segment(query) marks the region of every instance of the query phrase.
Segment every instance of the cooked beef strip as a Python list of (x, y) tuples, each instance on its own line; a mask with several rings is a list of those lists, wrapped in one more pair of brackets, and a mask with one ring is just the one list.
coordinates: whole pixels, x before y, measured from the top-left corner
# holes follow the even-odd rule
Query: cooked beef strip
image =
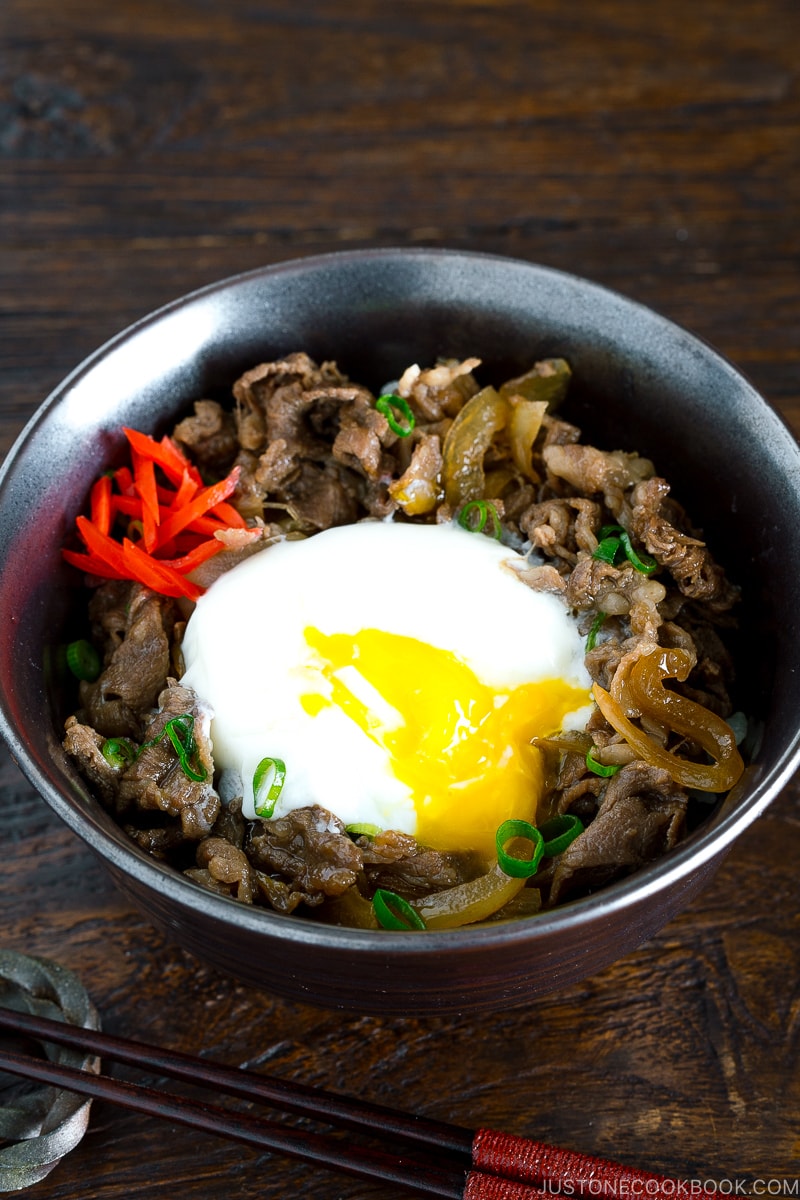
[(332, 455), (336, 461), (355, 470), (373, 481), (383, 474), (391, 474), (394, 467), (394, 460), (384, 452), (384, 446), (397, 438), (389, 427), (386, 417), (375, 409), (373, 397), (368, 393), (359, 392), (341, 408), (339, 429), (332, 446)]
[(639, 482), (652, 476), (654, 472), (653, 463), (636, 454), (619, 451), (602, 451), (592, 446), (581, 444), (550, 444), (543, 449), (542, 454), (549, 478), (563, 479), (580, 495), (590, 498), (602, 494), (606, 506), (616, 519), (627, 528), (627, 508), (624, 495)]
[[(269, 441), (284, 437), (293, 448), (295, 443), (304, 441), (306, 436), (303, 426), (304, 405), (302, 399), (303, 393), (322, 387), (335, 387), (348, 382), (333, 363), (323, 363), (320, 367), (304, 353), (296, 352), (274, 362), (260, 364), (243, 374), (232, 387), (237, 407), (235, 414), (239, 442), (244, 449), (261, 452)], [(275, 401), (276, 393), (281, 393)]]
[(723, 570), (715, 561), (702, 541), (678, 530), (661, 513), (662, 505), (670, 489), (665, 480), (655, 477), (639, 484), (633, 490), (631, 500), (632, 506), (631, 531), (642, 543), (659, 564), (669, 570), (682, 593), (690, 598), (703, 601), (712, 613), (727, 612), (738, 599), (738, 590), (730, 584)]
[(452, 887), (480, 874), (481, 865), (475, 856), (442, 852), (422, 848), (413, 837), (394, 831), (382, 831), (373, 839), (362, 837), (358, 839), (357, 845), (363, 856), (364, 872), (371, 891), (381, 887), (408, 897), (415, 898)]
[(74, 759), (77, 768), (106, 806), (111, 807), (116, 800), (122, 770), (113, 767), (102, 754), (101, 748), (106, 739), (91, 726), (79, 723), (75, 716), (70, 716), (65, 723), (64, 749), (69, 756)]
[(246, 856), (242, 851), (223, 838), (219, 837), (210, 837), (199, 843), (196, 854), (197, 870), (188, 869), (185, 874), (208, 887), (211, 880), (222, 886), (221, 891), (226, 889), (228, 894), (243, 903), (252, 904), (255, 890), (254, 873)]
[[(213, 765), (206, 726), (207, 718), (198, 705), (193, 692), (170, 679), (158, 698), (159, 708), (148, 724), (139, 756), (124, 772), (119, 785), (117, 803), (121, 810), (156, 810), (180, 819), (181, 827), (187, 839), (198, 840), (210, 834), (220, 810), (220, 800), (212, 785)], [(194, 735), (197, 749), (194, 761), (207, 772), (203, 782), (190, 779), (184, 772), (179, 759), (168, 737), (161, 737), (168, 719), (190, 713), (194, 718)]]
[(307, 893), (291, 886), (283, 880), (255, 869), (253, 873), (256, 886), (256, 895), (259, 903), (285, 915), (292, 913), (302, 904), (309, 908), (319, 907), (326, 899), (324, 892)]
[(171, 862), (175, 853), (182, 850), (191, 843), (184, 833), (179, 823), (173, 823), (166, 825), (143, 829), (131, 824), (125, 824), (123, 827), (130, 838), (149, 854), (162, 861)]
[(422, 370), (416, 365), (408, 368), (399, 381), (397, 390), (399, 395), (411, 401), (413, 408), (425, 422), (437, 422), (446, 417), (455, 417), (467, 400), (480, 389), (471, 371), (480, 365), (480, 359), (472, 358), (459, 363), (455, 362), (442, 363), (432, 368)]
[(88, 609), (91, 629), (92, 641), (101, 649), (104, 666), (109, 663), (115, 650), (120, 646), (126, 635), (131, 597), (137, 585), (127, 580), (108, 580), (96, 588), (92, 593)]
[(238, 849), (243, 849), (248, 823), (242, 812), (242, 797), (234, 797), (226, 804), (222, 806), (212, 831), (212, 837), (225, 839)]
[(344, 831), (344, 824), (319, 805), (295, 810), (284, 817), (269, 821), (258, 820), (251, 824), (245, 846), (247, 857), (254, 866), (268, 874), (277, 874), (292, 882), (293, 889), (308, 894), (321, 893), (332, 896), (339, 895), (354, 884), (361, 865), (361, 853)]
[(99, 678), (91, 683), (85, 682), (80, 685), (80, 699), (89, 723), (106, 737), (125, 736), (141, 741), (147, 716), (155, 704), (159, 692), (170, 669), (170, 640), (175, 620), (175, 609), (172, 601), (138, 585), (131, 585), (124, 638), (114, 650)]
[(223, 409), (219, 403), (211, 400), (198, 400), (194, 406), (194, 415), (179, 422), (173, 432), (173, 437), (202, 471), (209, 476), (220, 478), (227, 474), (239, 450), (235, 421), (232, 413)]
[(300, 522), (301, 526), (313, 532), (344, 524), (352, 523), (360, 516), (358, 496), (352, 483), (347, 479), (344, 469), (333, 463), (320, 467), (310, 462), (303, 462), (296, 480), (278, 493), (279, 498), (286, 501), (290, 513)]
[(665, 771), (635, 761), (624, 767), (607, 781), (597, 815), (585, 830), (559, 857), (554, 874), (548, 902), (551, 906), (574, 894), (590, 891), (626, 874), (662, 855), (676, 844), (683, 830), (687, 800), (686, 793), (676, 785)]
[(549, 592), (563, 596), (567, 585), (564, 576), (560, 574), (556, 567), (552, 565), (541, 564), (522, 569), (513, 568), (515, 575), (534, 591), (540, 591)]
[(553, 498), (532, 505), (519, 518), (520, 527), (530, 540), (533, 547), (550, 557), (559, 557), (574, 567), (578, 560), (578, 551), (583, 550), (592, 555), (599, 542), (596, 535), (601, 525), (601, 507), (596, 502), (580, 498)]

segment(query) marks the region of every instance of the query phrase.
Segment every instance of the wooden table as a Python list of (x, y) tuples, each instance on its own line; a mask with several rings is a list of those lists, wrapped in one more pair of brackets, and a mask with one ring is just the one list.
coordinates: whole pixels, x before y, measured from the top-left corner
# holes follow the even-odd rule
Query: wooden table
[[(736, 361), (800, 432), (800, 170), (799, 10), (794, 0), (678, 0), (659, 6), (628, 0), (481, 0), (310, 0), (115, 0), (5, 0), (0, 10), (0, 165), (4, 188), (0, 224), (0, 451), (5, 452), (31, 412), (74, 364), (126, 324), (188, 290), (250, 267), (344, 246), (439, 245), (509, 254), (573, 271), (623, 291), (697, 331)], [(299, 1006), (248, 990), (206, 968), (160, 936), (122, 899), (86, 849), (47, 811), (5, 755), (1, 762), (3, 864), (0, 946), (54, 958), (80, 973), (108, 1029), (279, 1073), (468, 1125), (491, 1124), (740, 1194), (744, 1183), (796, 1196), (800, 1164), (800, 917), (798, 786), (794, 782), (732, 851), (711, 887), (652, 941), (599, 975), (512, 1012), (486, 1017), (381, 1019)], [(393, 1199), (394, 1192), (252, 1152), (96, 1104), (85, 1141), (30, 1193), (36, 1200), (283, 1197)]]

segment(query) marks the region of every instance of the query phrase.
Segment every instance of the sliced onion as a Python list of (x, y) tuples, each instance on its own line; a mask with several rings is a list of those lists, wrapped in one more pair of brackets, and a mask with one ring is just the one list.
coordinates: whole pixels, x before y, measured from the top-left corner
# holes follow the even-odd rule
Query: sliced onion
[(664, 681), (669, 678), (685, 679), (691, 667), (691, 656), (681, 649), (659, 649), (638, 659), (631, 668), (627, 680), (627, 694), (643, 716), (659, 722), (673, 732), (696, 741), (714, 761), (710, 764), (700, 764), (681, 758), (657, 744), (629, 720), (618, 700), (595, 683), (593, 690), (595, 699), (606, 720), (626, 741), (643, 761), (667, 771), (680, 786), (717, 793), (729, 790), (738, 780), (744, 769), (744, 763), (738, 751), (733, 731), (724, 720), (703, 706), (664, 687)]
[(524, 888), (526, 879), (507, 876), (496, 863), (487, 873), (473, 880), (411, 902), (412, 906), (422, 918), (428, 929), (446, 929), (479, 922), (493, 915)]
[(481, 390), (466, 403), (455, 418), (446, 436), (443, 447), (443, 467), (442, 474), (446, 501), (453, 511), (469, 500), (481, 498), (484, 493), (484, 457), (495, 434), (507, 426), (509, 415), (509, 404), (492, 386)]
[[(508, 877), (496, 863), (487, 873), (474, 880), (411, 902), (411, 906), (420, 916), (428, 929), (446, 929), (474, 923), (487, 919), (497, 912), (525, 888), (526, 879)], [(318, 918), (330, 923), (350, 927), (376, 930), (380, 928), (372, 903), (360, 894), (354, 885), (338, 897), (328, 898), (318, 911)]]
[(519, 396), (512, 396), (510, 400), (509, 437), (513, 461), (519, 472), (534, 482), (539, 482), (540, 477), (533, 467), (532, 462), (533, 447), (539, 432), (544, 415), (548, 407), (548, 401), (529, 400)]

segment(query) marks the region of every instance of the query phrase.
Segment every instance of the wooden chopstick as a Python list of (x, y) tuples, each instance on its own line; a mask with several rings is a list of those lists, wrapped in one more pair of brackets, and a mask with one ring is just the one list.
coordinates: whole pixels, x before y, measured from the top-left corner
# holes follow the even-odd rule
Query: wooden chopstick
[(417, 1164), (400, 1154), (394, 1155), (262, 1119), (174, 1094), (53, 1063), (47, 1060), (0, 1050), (0, 1068), (15, 1074), (178, 1123), (221, 1137), (364, 1178), (410, 1188), (425, 1196), (463, 1200), (467, 1171), (455, 1169), (448, 1171), (429, 1164)]
[[(396, 1153), (380, 1151), (171, 1093), (0, 1050), (0, 1066), (11, 1072), (219, 1135), (353, 1175), (409, 1188), (419, 1195), (467, 1200), (525, 1200), (556, 1188), (572, 1196), (617, 1197), (622, 1194), (647, 1196), (647, 1200), (681, 1200), (684, 1183), (516, 1136), (483, 1129), (477, 1131), (405, 1113), (286, 1080), (211, 1063), (197, 1057), (0, 1007), (0, 1027), (157, 1073), (226, 1095), (274, 1106), (331, 1126), (342, 1126), (401, 1142)], [(405, 1144), (437, 1158), (435, 1163), (410, 1160)]]
[(473, 1137), (473, 1131), (446, 1123), (405, 1113), (281, 1078), (216, 1064), (198, 1057), (25, 1013), (19, 1013), (0, 1006), (0, 1026), (121, 1063), (154, 1071), (166, 1077), (217, 1090), (221, 1093), (273, 1106), (323, 1122), (400, 1138), (431, 1147), (439, 1153), (456, 1154), (469, 1164)]

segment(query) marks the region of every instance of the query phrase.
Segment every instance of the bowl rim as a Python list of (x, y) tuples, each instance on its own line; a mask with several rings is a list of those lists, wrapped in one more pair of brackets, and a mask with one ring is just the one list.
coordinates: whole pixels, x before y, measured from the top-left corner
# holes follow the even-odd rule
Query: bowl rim
[[(752, 766), (718, 815), (699, 827), (667, 855), (596, 892), (530, 918), (448, 930), (428, 930), (426, 938), (389, 937), (392, 931), (352, 929), (295, 917), (289, 919), (266, 908), (255, 909), (205, 889), (126, 842), (121, 825), (118, 839), (73, 805), (39, 769), (4, 707), (0, 705), (0, 732), (20, 770), (53, 810), (108, 866), (181, 908), (201, 909), (207, 918), (298, 945), (382, 952), (391, 944), (392, 955), (438, 955), (445, 949), (494, 948), (546, 939), (573, 926), (603, 922), (610, 916), (621, 917), (643, 900), (689, 880), (693, 873), (723, 857), (737, 839), (764, 811), (800, 766), (800, 722), (791, 742), (769, 771)], [(483, 260), (567, 284), (645, 318), (653, 327), (687, 340), (771, 416), (783, 430), (800, 466), (800, 449), (785, 419), (733, 364), (709, 342), (650, 307), (607, 286), (557, 268), (499, 254), (442, 247), (387, 247), (336, 251), (293, 258), (236, 273), (186, 293), (149, 312), (109, 338), (68, 373), (27, 420), (0, 467), (0, 501), (12, 480), (18, 458), (51, 412), (94, 368), (137, 334), (175, 312), (266, 276), (297, 275), (359, 263), (375, 263), (383, 268), (394, 260)], [(741, 802), (734, 793), (753, 787)]]

